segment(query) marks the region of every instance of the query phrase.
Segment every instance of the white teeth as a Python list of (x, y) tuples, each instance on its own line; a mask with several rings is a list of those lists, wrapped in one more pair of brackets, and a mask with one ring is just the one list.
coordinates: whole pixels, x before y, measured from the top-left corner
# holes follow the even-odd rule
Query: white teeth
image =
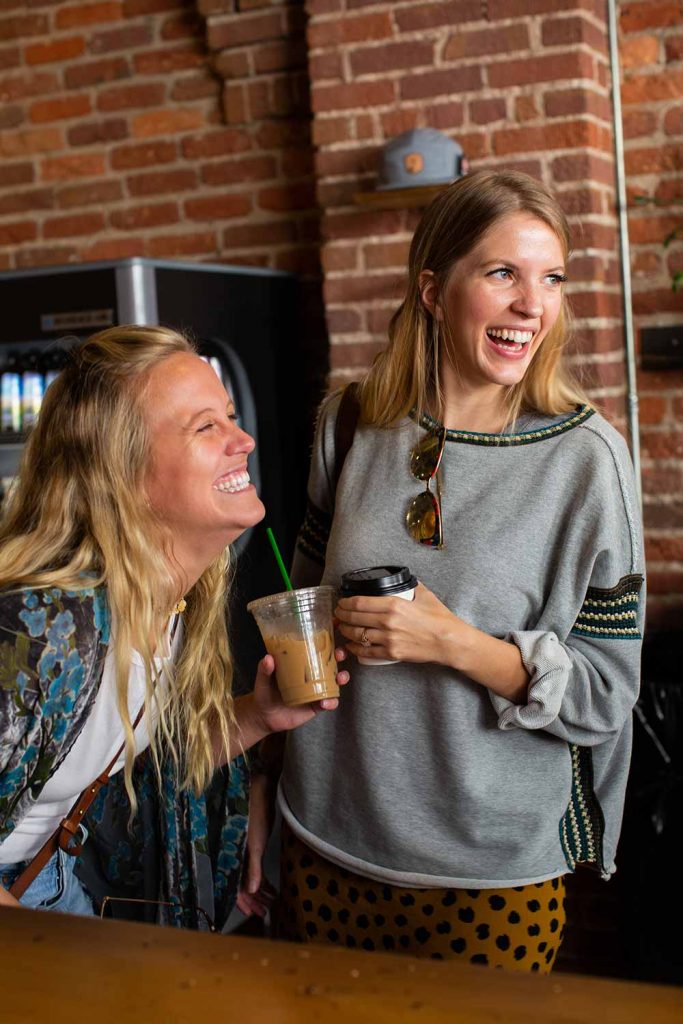
[(248, 471), (237, 471), (223, 478), (214, 484), (213, 488), (224, 493), (237, 493), (247, 488), (250, 482)]
[(533, 336), (533, 331), (528, 331), (501, 329), (489, 329), (487, 332), (491, 337), (512, 342), (518, 345), (523, 345), (529, 343)]

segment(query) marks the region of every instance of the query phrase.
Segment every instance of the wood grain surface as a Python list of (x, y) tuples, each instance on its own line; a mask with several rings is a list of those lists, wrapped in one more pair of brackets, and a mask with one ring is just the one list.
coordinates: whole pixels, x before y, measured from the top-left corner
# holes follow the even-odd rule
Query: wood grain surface
[(680, 1024), (683, 1019), (683, 991), (679, 989), (557, 974), (546, 977), (501, 972), (449, 962), (422, 961), (384, 953), (363, 953), (326, 946), (301, 946), (256, 939), (184, 932), (159, 927), (3, 908), (0, 914), (0, 1020), (5, 1024), (99, 1024), (227, 1022), (234, 1024), (432, 1024), (527, 1024), (531, 1020), (547, 1024)]

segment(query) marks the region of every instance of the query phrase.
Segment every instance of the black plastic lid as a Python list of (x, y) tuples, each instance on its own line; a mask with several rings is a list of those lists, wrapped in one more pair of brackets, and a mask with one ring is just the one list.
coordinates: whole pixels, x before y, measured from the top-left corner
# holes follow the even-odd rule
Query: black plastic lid
[(389, 596), (417, 587), (417, 580), (407, 567), (385, 565), (365, 568), (343, 574), (341, 580), (341, 596), (346, 597), (362, 595), (367, 596)]

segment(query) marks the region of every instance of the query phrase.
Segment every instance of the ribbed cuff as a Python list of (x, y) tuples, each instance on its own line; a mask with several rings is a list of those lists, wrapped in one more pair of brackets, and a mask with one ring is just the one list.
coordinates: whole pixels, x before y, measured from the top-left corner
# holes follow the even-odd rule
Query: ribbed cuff
[(490, 699), (498, 716), (498, 727), (503, 730), (515, 728), (532, 729), (544, 728), (557, 718), (568, 681), (571, 665), (571, 659), (554, 633), (538, 631), (511, 632), (504, 638), (519, 648), (524, 666), (531, 675), (527, 696), (527, 703), (522, 705), (516, 704), (489, 690)]

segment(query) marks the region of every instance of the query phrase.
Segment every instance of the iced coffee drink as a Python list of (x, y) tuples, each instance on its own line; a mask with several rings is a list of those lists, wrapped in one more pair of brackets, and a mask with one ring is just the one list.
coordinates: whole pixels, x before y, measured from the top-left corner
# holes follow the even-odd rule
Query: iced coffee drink
[(334, 656), (334, 641), (327, 630), (322, 630), (305, 639), (299, 638), (291, 634), (279, 635), (262, 634), (267, 651), (275, 659), (277, 682), (284, 702), (291, 706), (339, 694), (336, 680), (336, 662)]
[(277, 684), (285, 704), (293, 706), (340, 695), (336, 679), (336, 663), (334, 655), (334, 637), (332, 619), (333, 587), (319, 587), (288, 591), (251, 602), (247, 608), (255, 615), (267, 652), (274, 657)]

